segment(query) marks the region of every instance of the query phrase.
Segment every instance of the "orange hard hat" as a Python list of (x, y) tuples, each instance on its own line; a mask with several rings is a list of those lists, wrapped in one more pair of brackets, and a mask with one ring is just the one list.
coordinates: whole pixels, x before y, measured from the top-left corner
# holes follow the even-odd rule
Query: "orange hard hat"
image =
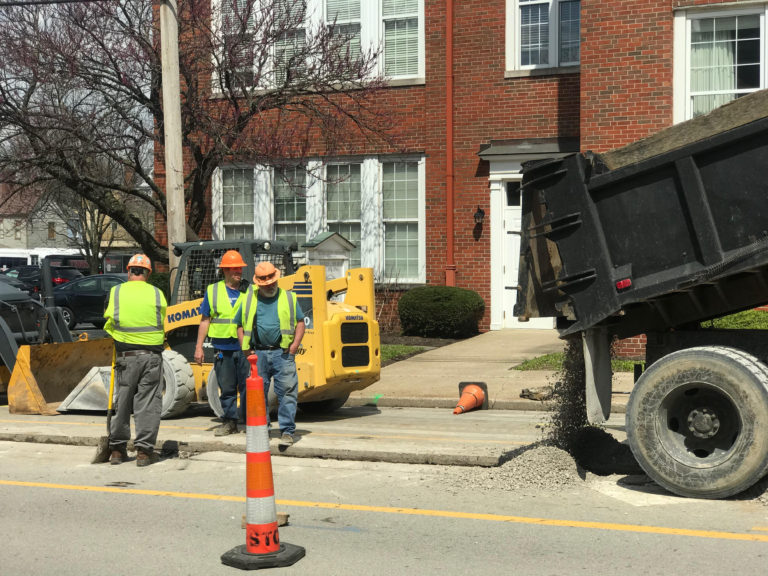
[(149, 258), (144, 254), (134, 254), (130, 259), (127, 265), (126, 270), (135, 267), (140, 267), (152, 271), (151, 262)]
[(279, 279), (281, 274), (279, 269), (277, 269), (270, 261), (262, 261), (256, 266), (253, 279), (254, 283), (260, 286), (264, 286), (271, 285)]
[(223, 255), (219, 264), (219, 268), (239, 268), (246, 267), (246, 263), (239, 252), (235, 250), (227, 250)]

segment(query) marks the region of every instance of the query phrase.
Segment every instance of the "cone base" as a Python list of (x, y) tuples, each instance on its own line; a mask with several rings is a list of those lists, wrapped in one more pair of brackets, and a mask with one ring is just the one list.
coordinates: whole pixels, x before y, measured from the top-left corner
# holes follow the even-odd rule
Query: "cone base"
[(290, 566), (305, 556), (305, 548), (287, 543), (281, 542), (279, 551), (273, 553), (261, 554), (252, 554), (247, 552), (247, 546), (243, 545), (237, 546), (225, 553), (221, 557), (221, 562), (226, 565), (244, 570), (255, 570), (264, 568), (281, 567)]

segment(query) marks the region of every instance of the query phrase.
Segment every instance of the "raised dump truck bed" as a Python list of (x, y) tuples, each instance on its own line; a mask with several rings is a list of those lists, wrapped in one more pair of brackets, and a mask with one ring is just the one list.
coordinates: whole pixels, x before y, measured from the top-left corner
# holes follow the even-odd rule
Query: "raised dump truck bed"
[(523, 320), (532, 317), (556, 317), (561, 336), (581, 335), (585, 359), (587, 417), (594, 423), (608, 418), (611, 394), (610, 346), (613, 339), (646, 333), (648, 340), (646, 369), (636, 382), (627, 407), (626, 427), (629, 443), (639, 464), (659, 485), (684, 496), (723, 498), (748, 488), (768, 472), (768, 339), (762, 331), (718, 331), (701, 329), (701, 321), (768, 303), (768, 94), (765, 90), (740, 99), (703, 117), (670, 128), (647, 139), (599, 156), (581, 154), (524, 165), (519, 292), (515, 313)]
[(768, 298), (768, 117), (652, 158), (606, 172), (594, 158), (575, 155), (526, 167), (523, 186), (523, 224), (521, 294), (515, 314), (525, 317), (558, 316), (565, 335), (601, 324), (610, 325), (610, 330), (620, 337), (677, 327), (763, 304)]

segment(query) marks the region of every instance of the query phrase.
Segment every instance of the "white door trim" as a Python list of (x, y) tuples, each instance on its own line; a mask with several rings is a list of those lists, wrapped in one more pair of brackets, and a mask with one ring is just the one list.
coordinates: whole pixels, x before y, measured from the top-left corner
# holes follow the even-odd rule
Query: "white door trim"
[(527, 322), (519, 322), (510, 309), (505, 311), (506, 294), (509, 289), (505, 284), (504, 271), (504, 266), (513, 266), (517, 269), (518, 263), (515, 255), (508, 262), (505, 253), (506, 236), (511, 229), (509, 221), (505, 227), (506, 193), (506, 183), (510, 181), (521, 181), (520, 162), (499, 160), (490, 162), (489, 178), (490, 198), (490, 231), (491, 277), (490, 330), (497, 330), (507, 328), (528, 328), (537, 329), (554, 327), (554, 319), (550, 318), (532, 319)]

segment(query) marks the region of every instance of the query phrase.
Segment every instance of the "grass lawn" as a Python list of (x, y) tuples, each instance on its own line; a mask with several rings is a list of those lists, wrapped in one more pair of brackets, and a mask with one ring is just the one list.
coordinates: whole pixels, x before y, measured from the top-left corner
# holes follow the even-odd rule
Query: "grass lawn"
[(382, 363), (403, 359), (425, 350), (425, 347), (396, 344), (383, 344), (381, 347), (381, 357)]
[[(525, 361), (519, 365), (514, 367), (515, 370), (526, 371), (538, 370), (557, 371), (561, 370), (564, 354), (560, 352), (558, 353), (553, 353), (541, 356)], [(635, 361), (620, 359), (611, 359), (613, 372), (633, 372)]]

